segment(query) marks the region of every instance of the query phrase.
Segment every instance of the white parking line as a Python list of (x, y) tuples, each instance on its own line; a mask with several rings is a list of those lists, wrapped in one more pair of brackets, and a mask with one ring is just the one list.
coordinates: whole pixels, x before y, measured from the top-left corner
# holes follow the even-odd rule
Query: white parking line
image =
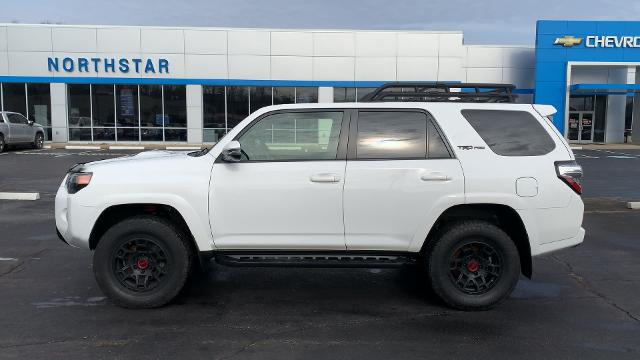
[(100, 150), (101, 148), (100, 146), (82, 145), (65, 145), (65, 149), (87, 150)]
[(627, 208), (632, 209), (640, 209), (640, 202), (627, 202)]
[(0, 261), (16, 261), (19, 259), (13, 258), (8, 258), (0, 257)]
[(596, 149), (594, 150), (604, 152), (616, 155), (622, 155), (632, 157), (636, 157), (636, 155), (622, 152), (617, 151), (613, 151), (602, 149)]
[(582, 146), (571, 146), (571, 149), (574, 150), (582, 150)]
[(38, 193), (28, 193), (8, 192), (0, 192), (0, 200), (19, 200), (34, 201), (40, 199), (40, 194)]
[(133, 146), (115, 145), (110, 145), (109, 148), (109, 150), (143, 150), (146, 148), (143, 146)]

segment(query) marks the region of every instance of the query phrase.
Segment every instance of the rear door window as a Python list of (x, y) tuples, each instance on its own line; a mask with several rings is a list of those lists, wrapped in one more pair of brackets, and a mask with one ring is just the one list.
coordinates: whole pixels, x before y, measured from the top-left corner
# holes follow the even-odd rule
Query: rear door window
[(441, 134), (427, 113), (419, 111), (374, 111), (365, 110), (358, 113), (356, 159), (429, 159), (452, 158), (448, 148)]
[(358, 115), (358, 132), (356, 154), (358, 159), (425, 159), (427, 152), (427, 115), (421, 112), (403, 111), (360, 111)]
[(548, 133), (533, 115), (526, 111), (466, 109), (461, 111), (463, 116), (483, 139), (494, 153), (504, 156), (538, 156), (547, 154), (555, 148), (555, 143)]

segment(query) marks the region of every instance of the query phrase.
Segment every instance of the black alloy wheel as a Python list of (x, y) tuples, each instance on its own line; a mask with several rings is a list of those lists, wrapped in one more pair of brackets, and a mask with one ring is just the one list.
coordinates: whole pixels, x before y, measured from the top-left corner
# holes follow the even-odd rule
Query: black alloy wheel
[(485, 242), (481, 241), (468, 243), (456, 249), (451, 256), (449, 274), (453, 282), (462, 292), (472, 295), (483, 294), (491, 290), (495, 284), (499, 281), (502, 273), (502, 258), (494, 248)]
[(124, 243), (117, 249), (113, 255), (113, 274), (119, 281), (121, 285), (135, 292), (145, 292), (155, 289), (166, 277), (167, 273), (170, 269), (170, 260), (166, 250), (162, 245), (150, 238), (134, 238)]

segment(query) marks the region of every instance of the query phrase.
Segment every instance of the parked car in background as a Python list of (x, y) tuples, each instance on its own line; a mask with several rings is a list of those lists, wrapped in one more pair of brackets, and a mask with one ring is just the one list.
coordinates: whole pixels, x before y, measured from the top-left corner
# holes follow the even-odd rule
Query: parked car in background
[(19, 113), (4, 111), (0, 111), (0, 153), (3, 152), (7, 145), (22, 144), (31, 144), (34, 148), (39, 149), (43, 147), (45, 138), (43, 125), (38, 124)]

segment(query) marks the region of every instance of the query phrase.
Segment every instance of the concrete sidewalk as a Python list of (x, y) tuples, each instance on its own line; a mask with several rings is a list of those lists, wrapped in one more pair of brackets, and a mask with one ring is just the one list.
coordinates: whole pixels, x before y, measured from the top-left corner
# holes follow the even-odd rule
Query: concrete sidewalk
[(622, 144), (589, 144), (571, 143), (572, 150), (573, 149), (596, 150), (640, 150), (640, 144), (620, 143)]

